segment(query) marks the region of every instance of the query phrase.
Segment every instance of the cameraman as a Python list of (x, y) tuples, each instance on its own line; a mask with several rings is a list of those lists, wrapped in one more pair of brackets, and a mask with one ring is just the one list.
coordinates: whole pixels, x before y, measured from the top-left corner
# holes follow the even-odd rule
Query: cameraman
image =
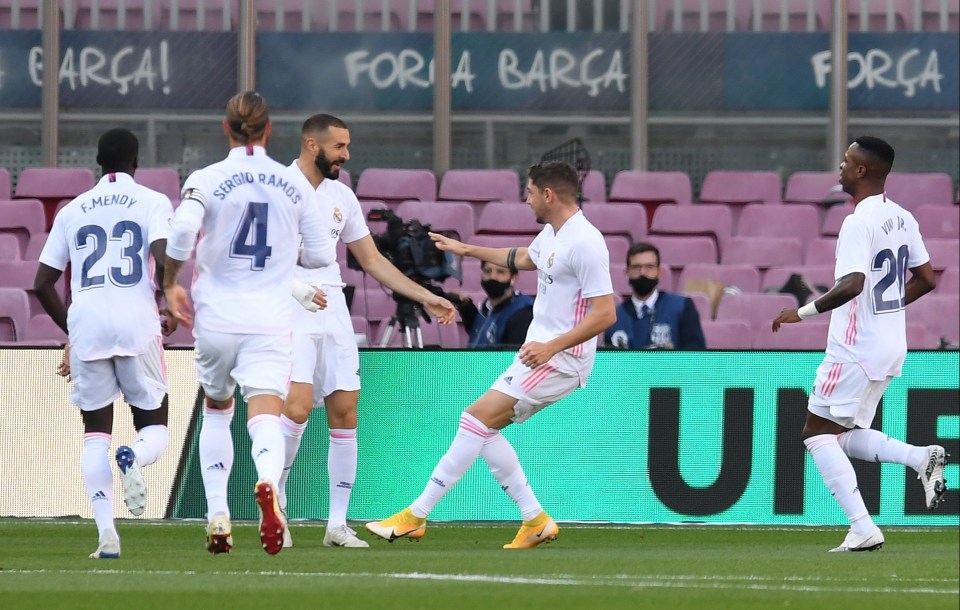
[(485, 347), (498, 346), (519, 347), (525, 340), (528, 328), (533, 318), (533, 298), (515, 291), (517, 273), (508, 268), (488, 262), (483, 262), (481, 269), (481, 286), (488, 297), (479, 308), (468, 298), (458, 294), (460, 301), (455, 303), (470, 337), (468, 347)]
[[(277, 490), (281, 509), (286, 510), (286, 483), (311, 411), (316, 406), (326, 407), (330, 435), (327, 465), (329, 480), (329, 516), (323, 546), (348, 547), (368, 547), (346, 524), (346, 515), (357, 468), (358, 454), (356, 435), (358, 402), (360, 386), (358, 349), (342, 288), (343, 284), (338, 263), (316, 270), (296, 269), (296, 279), (326, 292), (327, 308), (312, 313), (296, 307), (293, 335), (293, 372), (281, 423), (285, 444), (285, 465)], [(301, 130), (302, 142), (300, 155), (291, 165), (304, 180), (303, 191), (316, 191), (317, 197), (308, 202), (319, 207), (332, 235), (343, 241), (364, 270), (388, 288), (420, 304), (442, 324), (453, 323), (456, 313), (453, 304), (409, 279), (380, 253), (366, 224), (359, 202), (351, 189), (337, 179), (342, 165), (349, 159), (350, 134), (344, 121), (331, 115), (318, 114), (306, 119)], [(283, 545), (292, 547), (292, 540), (287, 536)]]

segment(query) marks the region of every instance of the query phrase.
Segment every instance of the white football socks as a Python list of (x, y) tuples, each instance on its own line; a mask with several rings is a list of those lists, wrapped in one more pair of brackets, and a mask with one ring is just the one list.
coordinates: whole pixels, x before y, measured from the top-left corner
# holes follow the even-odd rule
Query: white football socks
[(356, 479), (358, 452), (356, 433), (356, 429), (329, 429), (329, 447), (327, 465), (329, 480), (329, 505), (328, 528), (334, 528), (346, 524), (346, 517), (353, 485)]
[(520, 510), (524, 521), (528, 521), (540, 514), (543, 510), (530, 486), (513, 447), (501, 433), (498, 432), (486, 440), (483, 445), (480, 454), (490, 468), (493, 475), (501, 487), (518, 506)]
[(198, 452), (200, 460), (201, 473), (208, 507), (208, 520), (218, 513), (223, 513), (229, 518), (230, 513), (227, 497), (227, 486), (234, 459), (234, 447), (230, 427), (234, 414), (234, 406), (221, 410), (204, 408), (198, 442)]
[(838, 441), (845, 454), (851, 457), (867, 461), (901, 464), (912, 468), (918, 472), (925, 468), (928, 455), (926, 447), (918, 447), (904, 443), (879, 431), (871, 429), (853, 429), (838, 435)]
[(137, 462), (140, 466), (146, 466), (156, 462), (165, 450), (168, 444), (169, 433), (166, 425), (152, 425), (145, 427), (138, 431), (134, 444), (132, 448), (135, 454)]
[(258, 475), (258, 479), (268, 481), (275, 485), (283, 473), (285, 449), (285, 442), (281, 429), (279, 416), (271, 414), (260, 414), (248, 420), (247, 427), (251, 440), (251, 453)]
[(109, 455), (111, 440), (111, 435), (104, 433), (89, 433), (84, 434), (81, 470), (83, 478), (90, 499), (94, 517), (98, 530), (101, 539), (106, 532), (111, 532), (116, 536), (116, 531), (113, 516), (114, 511), (113, 502), (113, 481)]
[(847, 516), (853, 530), (859, 534), (866, 534), (876, 528), (863, 501), (858, 485), (855, 472), (847, 456), (840, 447), (836, 434), (822, 434), (805, 439), (804, 443), (811, 455), (826, 485)]

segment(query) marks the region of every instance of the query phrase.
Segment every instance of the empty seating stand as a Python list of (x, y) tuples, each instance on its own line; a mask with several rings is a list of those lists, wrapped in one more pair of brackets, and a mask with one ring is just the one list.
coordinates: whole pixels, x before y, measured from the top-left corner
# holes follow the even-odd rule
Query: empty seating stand
[(399, 169), (367, 168), (361, 174), (358, 180), (356, 194), (359, 200), (377, 200), (398, 203), (406, 200), (435, 201), (437, 197), (437, 180), (432, 171), (417, 169)]
[(93, 188), (96, 182), (93, 172), (85, 168), (27, 168), (20, 173), (17, 183), (15, 195), (15, 199), (36, 199), (42, 202), (46, 218), (46, 230), (51, 227), (57, 205), (64, 199), (71, 199)]

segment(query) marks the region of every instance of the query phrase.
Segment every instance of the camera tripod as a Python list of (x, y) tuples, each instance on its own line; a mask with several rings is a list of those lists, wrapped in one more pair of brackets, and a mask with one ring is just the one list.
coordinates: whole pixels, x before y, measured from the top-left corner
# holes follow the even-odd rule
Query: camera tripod
[(423, 349), (423, 342), (418, 313), (426, 320), (429, 319), (421, 304), (394, 293), (394, 298), (397, 303), (396, 312), (391, 318), (380, 342), (380, 348), (388, 347), (395, 328), (402, 334), (404, 347), (409, 348)]

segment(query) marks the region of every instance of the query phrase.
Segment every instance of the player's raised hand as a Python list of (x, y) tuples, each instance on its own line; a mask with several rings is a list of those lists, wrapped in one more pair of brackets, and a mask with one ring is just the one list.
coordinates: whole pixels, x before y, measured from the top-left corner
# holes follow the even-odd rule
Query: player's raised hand
[(778, 332), (781, 324), (788, 323), (796, 323), (801, 321), (796, 308), (784, 308), (772, 322), (772, 332)]
[(456, 255), (465, 256), (468, 245), (446, 236), (437, 233), (429, 232), (428, 234), (435, 243), (436, 247), (440, 250), (450, 252)]
[(437, 319), (440, 324), (449, 324), (454, 322), (457, 311), (453, 304), (445, 298), (434, 295), (423, 302), (424, 307)]
[(193, 323), (193, 313), (186, 290), (180, 284), (174, 284), (172, 287), (165, 288), (164, 292), (168, 310), (176, 321), (185, 325), (190, 328)]

